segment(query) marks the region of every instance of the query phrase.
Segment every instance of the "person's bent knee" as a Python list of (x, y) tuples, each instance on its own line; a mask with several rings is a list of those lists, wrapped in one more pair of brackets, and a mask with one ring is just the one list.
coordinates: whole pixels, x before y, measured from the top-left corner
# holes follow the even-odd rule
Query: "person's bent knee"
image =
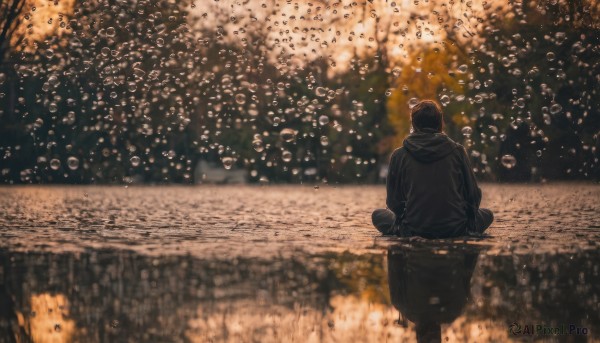
[(395, 218), (394, 214), (390, 210), (386, 209), (378, 209), (372, 212), (372, 222), (375, 227), (379, 231), (384, 234), (389, 234), (390, 230), (393, 226)]
[(493, 223), (494, 219), (494, 215), (492, 211), (488, 209), (482, 208), (480, 210), (482, 214), (484, 227), (484, 230), (488, 228)]
[(494, 215), (492, 211), (484, 208), (485, 209), (481, 209), (486, 215), (488, 217), (490, 224), (494, 221)]
[(376, 223), (380, 221), (381, 216), (388, 210), (385, 209), (377, 209), (372, 212), (372, 222), (376, 227), (377, 225)]

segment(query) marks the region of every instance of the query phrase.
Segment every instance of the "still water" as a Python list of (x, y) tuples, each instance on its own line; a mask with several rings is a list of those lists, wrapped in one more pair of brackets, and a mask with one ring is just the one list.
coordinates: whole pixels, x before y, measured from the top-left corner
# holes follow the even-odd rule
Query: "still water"
[(127, 250), (104, 249), (65, 253), (40, 252), (29, 253), (3, 248), (0, 252), (0, 342), (348, 342), (432, 341), (495, 341), (531, 339), (549, 341), (588, 341), (600, 339), (600, 279), (598, 262), (600, 253), (597, 249), (566, 253), (547, 252), (523, 254), (496, 254), (481, 246), (466, 244), (431, 245), (424, 242), (398, 242), (373, 252), (356, 254), (351, 252), (296, 253), (290, 256), (262, 258), (201, 258), (190, 255), (150, 256)]

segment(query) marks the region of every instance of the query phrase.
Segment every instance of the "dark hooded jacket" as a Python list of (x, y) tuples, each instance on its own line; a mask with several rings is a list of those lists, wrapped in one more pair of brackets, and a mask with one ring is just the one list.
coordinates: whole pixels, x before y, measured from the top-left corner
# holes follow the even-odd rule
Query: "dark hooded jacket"
[(455, 142), (443, 133), (427, 131), (411, 133), (404, 142), (402, 147), (395, 150), (391, 157), (387, 182), (387, 195), (386, 204), (396, 215), (396, 224), (403, 232), (432, 238), (464, 235), (466, 229), (472, 229), (475, 219), (475, 214), (479, 207), (482, 193), (478, 187), (465, 150), (463, 146)]

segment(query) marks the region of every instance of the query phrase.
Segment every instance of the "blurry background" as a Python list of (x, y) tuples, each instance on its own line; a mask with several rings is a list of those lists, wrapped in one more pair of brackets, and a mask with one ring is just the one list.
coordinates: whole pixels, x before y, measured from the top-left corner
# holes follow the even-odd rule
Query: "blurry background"
[(0, 5), (0, 183), (100, 183), (287, 182), (352, 183), (381, 182), (385, 179), (388, 157), (410, 131), (409, 109), (420, 99), (435, 99), (444, 107), (447, 134), (468, 148), (476, 175), (484, 181), (542, 181), (556, 179), (600, 179), (600, 2), (593, 0), (485, 1), (299, 0), (221, 1), (67, 0), (4, 0)]

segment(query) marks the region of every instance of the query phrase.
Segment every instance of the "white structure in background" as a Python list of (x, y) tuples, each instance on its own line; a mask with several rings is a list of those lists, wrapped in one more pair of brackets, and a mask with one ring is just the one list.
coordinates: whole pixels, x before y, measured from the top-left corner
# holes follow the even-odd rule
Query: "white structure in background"
[(222, 165), (215, 162), (209, 162), (205, 160), (200, 160), (197, 165), (194, 174), (194, 180), (196, 184), (208, 183), (213, 184), (224, 184), (228, 183), (232, 184), (237, 183), (247, 183), (247, 178), (246, 171), (241, 169), (233, 169), (228, 170), (224, 169)]
[(385, 183), (388, 175), (389, 169), (388, 165), (386, 164), (381, 164), (379, 168), (378, 178), (378, 182), (381, 182)]

